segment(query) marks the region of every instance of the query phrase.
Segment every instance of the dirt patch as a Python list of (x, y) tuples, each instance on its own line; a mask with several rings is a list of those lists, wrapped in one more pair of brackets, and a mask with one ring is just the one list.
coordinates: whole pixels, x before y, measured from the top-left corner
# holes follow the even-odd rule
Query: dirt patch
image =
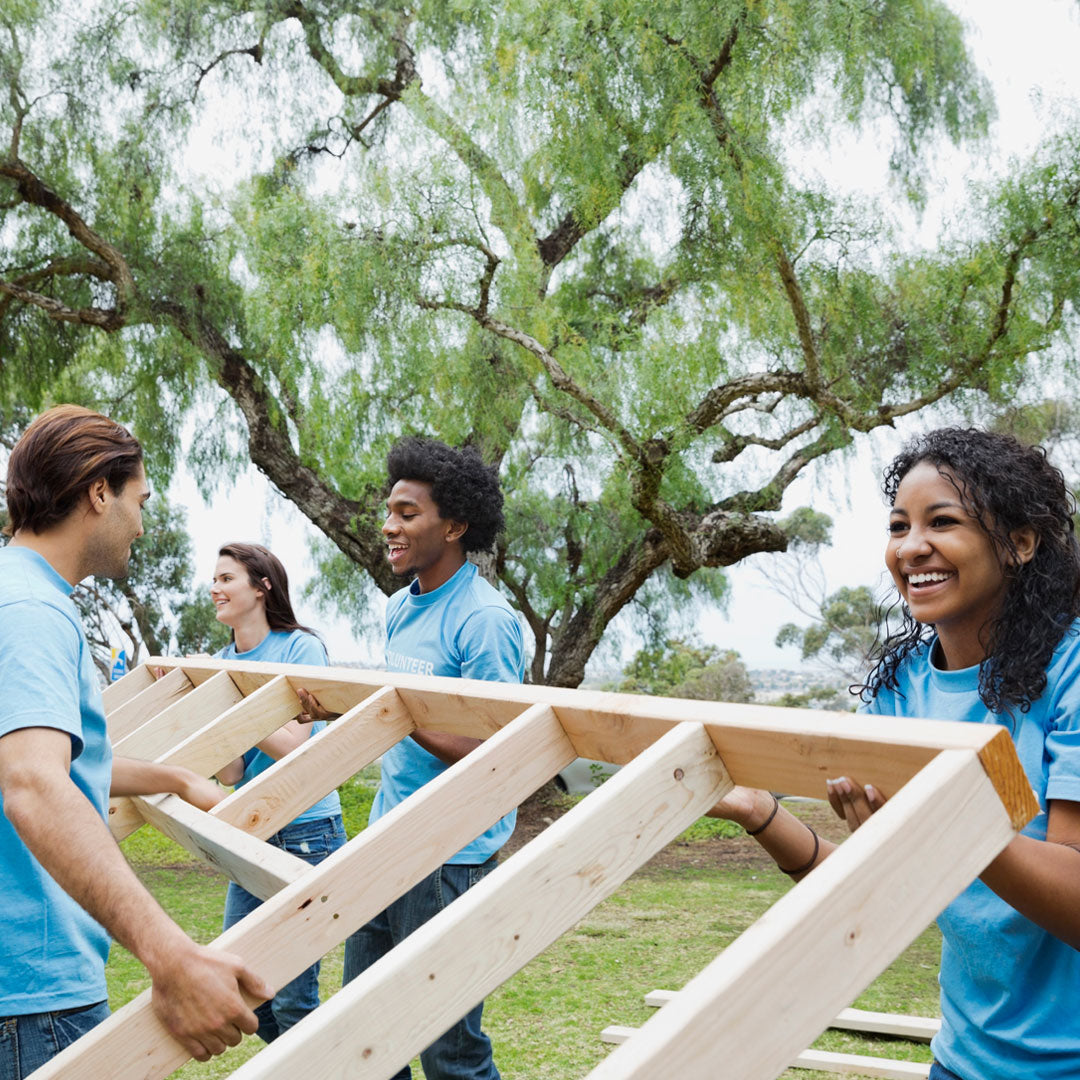
[[(672, 841), (644, 865), (639, 872), (709, 866), (745, 869), (763, 869), (773, 866), (772, 862), (753, 838), (741, 834), (732, 838), (718, 838), (688, 842)], [(515, 832), (502, 850), (503, 860), (525, 845), (575, 805), (575, 801), (558, 790), (554, 784), (547, 784), (520, 806)], [(840, 843), (848, 834), (846, 827), (825, 803), (786, 800), (784, 806), (817, 831), (824, 838)]]

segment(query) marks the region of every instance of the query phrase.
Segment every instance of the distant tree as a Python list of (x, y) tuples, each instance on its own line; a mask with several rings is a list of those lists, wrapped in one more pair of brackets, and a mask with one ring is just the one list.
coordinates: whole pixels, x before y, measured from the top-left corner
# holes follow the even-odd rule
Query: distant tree
[(616, 686), (619, 691), (720, 701), (747, 702), (753, 699), (754, 694), (748, 673), (738, 653), (733, 650), (721, 650), (716, 647), (673, 638), (661, 645), (640, 649), (624, 669), (622, 681)]
[[(1031, 356), (1069, 348), (1080, 284), (1080, 138), (1069, 132), (973, 195), (956, 214), (962, 228), (915, 252), (882, 206), (835, 189), (797, 166), (792, 151), (861, 129), (891, 138), (896, 189), (919, 203), (941, 138), (961, 143), (984, 135), (994, 104), (966, 49), (962, 21), (939, 0), (755, 0), (566, 0), (358, 5), (344, 0), (21, 1), (0, 10), (0, 403), (79, 395), (134, 423), (164, 478), (193, 430), (188, 460), (204, 482), (251, 461), (325, 534), (338, 564), (363, 580), (344, 594), (369, 606), (372, 589), (396, 589), (379, 531), (384, 454), (395, 437), (416, 431), (475, 446), (502, 471), (509, 527), (493, 569), (532, 635), (532, 680), (574, 686), (613, 620), (639, 599), (654, 619), (723, 590), (723, 569), (757, 553), (782, 551), (793, 538), (776, 519), (789, 486), (813, 461), (849, 447), (856, 436), (942, 401), (1007, 400), (1023, 381)], [(235, 178), (207, 169), (192, 132), (231, 149)]]

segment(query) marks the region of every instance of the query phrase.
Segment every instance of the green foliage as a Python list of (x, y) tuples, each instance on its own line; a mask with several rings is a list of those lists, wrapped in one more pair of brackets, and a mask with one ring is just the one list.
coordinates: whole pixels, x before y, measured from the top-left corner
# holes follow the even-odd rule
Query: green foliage
[(892, 169), (900, 193), (919, 204), (938, 137), (961, 143), (982, 138), (994, 109), (955, 15), (940, 0), (894, 0), (886, 4), (612, 0), (484, 3), (270, 4), (255, 0), (17, 3), (0, 14), (0, 235), (0, 412), (66, 398), (95, 404), (131, 424), (150, 450), (150, 475), (160, 487), (184, 453), (207, 489), (252, 460), (329, 538), (319, 599), (371, 620), (370, 587), (393, 588), (378, 537), (385, 451), (400, 434), (422, 433), (477, 446), (502, 472), (509, 528), (496, 558), (497, 575), (533, 634), (533, 679), (574, 685), (614, 620), (635, 612), (651, 643), (673, 635), (693, 599), (724, 595), (724, 566), (792, 542), (822, 543), (828, 528), (810, 512), (777, 520), (787, 486), (816, 458), (849, 447), (853, 436), (953, 394), (1008, 400), (1033, 354), (1071, 355), (1070, 322), (1080, 288), (1079, 145), (1068, 133), (973, 194), (962, 227), (928, 252), (911, 251), (894, 236), (888, 208), (836, 193), (788, 168), (793, 148), (825, 150), (833, 133), (868, 129), (893, 140)]
[(647, 647), (639, 650), (623, 670), (623, 678), (617, 687), (618, 691), (721, 701), (746, 702), (753, 700), (754, 694), (747, 670), (735, 650), (721, 650), (714, 646), (698, 644), (672, 638), (659, 647)]
[(843, 587), (824, 599), (813, 623), (805, 628), (789, 622), (781, 628), (775, 639), (777, 646), (798, 645), (803, 660), (827, 660), (835, 668), (850, 675), (853, 680), (865, 675), (868, 654), (883, 632), (887, 616), (887, 608), (875, 599), (873, 592), (868, 586)]

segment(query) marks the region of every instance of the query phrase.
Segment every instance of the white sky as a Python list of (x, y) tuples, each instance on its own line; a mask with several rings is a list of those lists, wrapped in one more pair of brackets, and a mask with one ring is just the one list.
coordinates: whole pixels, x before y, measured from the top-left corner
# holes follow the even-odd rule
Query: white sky
[[(943, 147), (934, 160), (930, 206), (917, 228), (920, 242), (932, 244), (942, 221), (963, 196), (965, 184), (1007, 170), (1009, 157), (1025, 157), (1046, 131), (1060, 127), (1080, 106), (1080, 3), (1066, 0), (948, 0), (969, 25), (969, 47), (978, 66), (993, 84), (998, 113), (989, 147), (981, 146), (972, 158)], [(880, 582), (886, 518), (878, 485), (881, 465), (903, 441), (896, 432), (882, 432), (860, 439), (854, 456), (807, 469), (787, 491), (783, 512), (808, 504), (834, 517), (833, 544), (822, 557), (829, 589)], [(316, 529), (292, 506), (275, 493), (254, 468), (235, 485), (218, 493), (209, 507), (201, 498), (190, 475), (179, 475), (168, 494), (174, 502), (188, 507), (198, 578), (209, 582), (218, 546), (229, 540), (258, 540), (275, 550), (289, 571), (295, 601), (314, 569), (308, 550)], [(749, 668), (799, 668), (796, 648), (777, 649), (772, 643), (782, 623), (807, 621), (767, 585), (762, 571), (771, 557), (756, 557), (728, 570), (732, 588), (727, 613), (705, 609), (695, 625), (703, 640), (738, 650)], [(887, 151), (865, 140), (834, 141), (829, 157), (808, 162), (805, 167), (836, 183), (872, 193), (885, 192)], [(298, 617), (322, 631), (334, 661), (381, 663), (381, 640), (378, 633), (363, 640), (342, 620), (331, 622), (299, 601)], [(907, 424), (907, 432), (931, 425), (925, 417)]]

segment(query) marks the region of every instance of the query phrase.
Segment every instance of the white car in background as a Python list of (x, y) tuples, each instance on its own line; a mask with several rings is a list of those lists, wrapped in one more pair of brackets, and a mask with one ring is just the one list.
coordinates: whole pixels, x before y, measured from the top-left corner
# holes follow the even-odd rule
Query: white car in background
[(555, 776), (555, 784), (564, 792), (575, 795), (586, 795), (592, 792), (610, 776), (617, 772), (620, 766), (606, 762), (582, 758), (578, 758)]

